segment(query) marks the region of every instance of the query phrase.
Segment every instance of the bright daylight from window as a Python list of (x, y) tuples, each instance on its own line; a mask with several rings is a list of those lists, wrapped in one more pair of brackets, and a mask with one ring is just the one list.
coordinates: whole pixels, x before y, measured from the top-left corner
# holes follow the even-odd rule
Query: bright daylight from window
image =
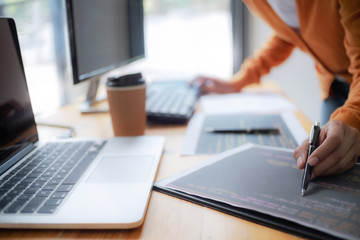
[[(207, 74), (227, 78), (232, 75), (232, 49), (230, 0), (144, 0), (145, 24), (146, 56), (144, 70), (154, 74), (154, 76), (179, 78), (186, 77), (192, 77), (198, 74)], [(16, 21), (26, 75), (35, 113), (40, 114), (55, 108), (85, 94), (85, 90), (74, 92), (79, 87), (73, 85), (70, 64), (66, 19), (63, 0), (0, 0), (0, 16), (12, 17)]]

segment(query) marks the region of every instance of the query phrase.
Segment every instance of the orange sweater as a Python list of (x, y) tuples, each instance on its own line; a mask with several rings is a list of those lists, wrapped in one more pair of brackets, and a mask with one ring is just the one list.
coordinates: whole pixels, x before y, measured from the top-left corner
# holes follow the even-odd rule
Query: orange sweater
[(336, 75), (343, 77), (350, 85), (350, 90), (348, 98), (344, 105), (336, 110), (331, 117), (332, 120), (341, 120), (351, 126), (356, 127), (360, 132), (360, 1), (356, 0), (296, 0), (297, 9), (300, 26), (300, 33), (297, 33), (282, 21), (267, 2), (266, 0), (244, 0), (250, 11), (255, 15), (267, 22), (274, 31), (274, 35), (268, 40), (263, 48), (254, 56), (245, 60), (241, 67), (240, 71), (233, 76), (232, 81), (240, 88), (245, 83), (258, 83), (261, 77), (269, 72), (271, 68), (280, 64), (288, 58), (295, 47), (309, 54), (314, 59), (318, 79), (320, 83), (321, 97), (326, 98), (329, 94), (330, 86)]

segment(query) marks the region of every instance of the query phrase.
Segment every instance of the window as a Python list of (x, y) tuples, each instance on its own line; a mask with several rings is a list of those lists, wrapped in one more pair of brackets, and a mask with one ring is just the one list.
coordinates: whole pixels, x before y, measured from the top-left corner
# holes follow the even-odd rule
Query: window
[(224, 77), (229, 77), (232, 72), (232, 41), (231, 26), (230, 0), (178, 0), (174, 1), (166, 0), (145, 0), (145, 30), (147, 59), (153, 69), (164, 74), (183, 76), (192, 76), (199, 73)]
[[(232, 75), (232, 44), (230, 0), (144, 0), (145, 21), (146, 59), (145, 70), (149, 71), (156, 77), (161, 76), (178, 78), (193, 77), (197, 74), (204, 74), (227, 78)], [(0, 0), (0, 16), (10, 17), (14, 18), (17, 26), (21, 50), (30, 93), (35, 114), (38, 114), (66, 103), (81, 95), (85, 95), (86, 84), (73, 85), (69, 56), (69, 51), (65, 10), (65, 4), (63, 0)]]
[(64, 100), (64, 91), (60, 91), (64, 88), (64, 84), (67, 68), (66, 56), (67, 50), (65, 47), (64, 14), (62, 1), (54, 0), (4, 0), (0, 2), (0, 16), (4, 16), (14, 18), (17, 28), (24, 66), (33, 107), (35, 113), (39, 113), (60, 105)]

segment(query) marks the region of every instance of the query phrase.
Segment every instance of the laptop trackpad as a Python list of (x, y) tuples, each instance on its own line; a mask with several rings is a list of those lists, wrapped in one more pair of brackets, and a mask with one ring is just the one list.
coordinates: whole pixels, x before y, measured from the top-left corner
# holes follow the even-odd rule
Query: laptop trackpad
[(100, 161), (87, 180), (87, 183), (129, 183), (146, 182), (150, 175), (153, 165), (153, 156), (125, 156), (121, 157), (117, 156), (104, 156)]

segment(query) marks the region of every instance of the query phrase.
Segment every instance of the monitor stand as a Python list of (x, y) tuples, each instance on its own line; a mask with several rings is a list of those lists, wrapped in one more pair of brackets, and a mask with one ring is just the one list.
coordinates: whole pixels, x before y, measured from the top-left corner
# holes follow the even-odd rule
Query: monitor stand
[(108, 107), (102, 106), (94, 106), (97, 104), (106, 100), (106, 96), (98, 97), (97, 95), (98, 89), (100, 82), (100, 78), (94, 78), (89, 81), (89, 84), (87, 93), (85, 101), (81, 104), (80, 109), (81, 113), (87, 114), (88, 113), (105, 113), (109, 111)]

